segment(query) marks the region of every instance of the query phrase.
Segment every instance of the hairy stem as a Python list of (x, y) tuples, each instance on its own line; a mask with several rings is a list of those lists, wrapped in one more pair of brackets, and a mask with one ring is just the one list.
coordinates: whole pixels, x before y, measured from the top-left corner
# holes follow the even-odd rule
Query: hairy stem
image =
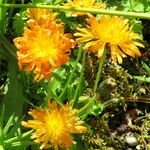
[(82, 69), (81, 72), (78, 83), (75, 93), (74, 98), (73, 108), (75, 108), (77, 104), (79, 99), (78, 96), (78, 95), (80, 88), (83, 76), (84, 72), (83, 74), (85, 65), (86, 55), (86, 51), (83, 51), (82, 65)]
[(76, 65), (75, 63), (74, 67), (71, 73), (65, 86), (62, 92), (59, 97), (60, 101), (64, 96), (65, 94), (69, 84), (70, 84), (71, 81), (77, 68), (77, 65), (81, 57), (82, 53), (82, 51), (80, 47), (77, 57), (76, 61)]
[(123, 16), (128, 17), (141, 18), (146, 19), (150, 19), (150, 15), (149, 13), (145, 13), (129, 12), (120, 11), (112, 10), (101, 9), (89, 8), (82, 8), (76, 7), (62, 6), (50, 5), (34, 4), (0, 4), (0, 7), (9, 7), (24, 8), (22, 7), (31, 8), (43, 8), (56, 10), (63, 11), (70, 11), (85, 12), (95, 14), (99, 14), (112, 15)]
[(96, 77), (95, 83), (93, 91), (94, 96), (95, 95), (97, 90), (98, 84), (98, 83), (101, 79), (102, 71), (105, 60), (107, 51), (107, 48), (105, 48), (101, 58), (99, 58), (99, 64), (98, 71)]

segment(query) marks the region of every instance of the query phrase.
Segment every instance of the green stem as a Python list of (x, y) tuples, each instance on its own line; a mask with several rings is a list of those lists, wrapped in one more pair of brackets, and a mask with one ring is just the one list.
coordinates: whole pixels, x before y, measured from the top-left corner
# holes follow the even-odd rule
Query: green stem
[(23, 133), (22, 135), (11, 138), (5, 141), (4, 140), (4, 144), (7, 144), (12, 143), (16, 141), (20, 138), (21, 139), (26, 137), (30, 135), (33, 131), (34, 130), (30, 130), (30, 131)]
[(97, 94), (96, 96), (96, 94), (98, 83), (101, 78), (102, 71), (106, 56), (107, 50), (107, 48), (105, 48), (101, 58), (99, 60), (99, 66), (98, 71), (96, 77), (94, 88), (93, 94), (93, 98), (83, 107), (78, 111), (78, 115), (81, 116), (83, 113), (84, 115), (84, 112), (89, 110), (89, 107), (91, 107), (96, 99)]
[(69, 84), (70, 84), (71, 81), (73, 77), (76, 70), (77, 66), (82, 54), (82, 51), (80, 47), (77, 57), (76, 62), (72, 71), (65, 86), (62, 92), (58, 98), (61, 100), (64, 96)]
[(73, 108), (75, 108), (77, 104), (79, 99), (78, 96), (79, 91), (81, 84), (83, 76), (84, 72), (83, 74), (85, 65), (86, 56), (86, 52), (84, 49), (83, 53), (82, 64), (82, 68), (81, 72), (78, 83), (75, 93), (74, 98)]
[(107, 49), (105, 48), (101, 58), (99, 58), (99, 64), (98, 71), (96, 77), (95, 83), (93, 91), (94, 97), (96, 93), (99, 80), (101, 80), (102, 71), (105, 60), (107, 51)]
[(70, 11), (85, 12), (94, 14), (98, 14), (113, 15), (121, 16), (130, 17), (139, 18), (150, 19), (150, 13), (145, 13), (129, 12), (120, 11), (112, 10), (99, 9), (91, 8), (82, 8), (76, 7), (62, 6), (50, 5), (34, 4), (0, 4), (0, 7), (9, 7), (24, 8), (22, 7), (29, 8), (43, 8), (56, 10), (63, 11)]
[(93, 107), (93, 104), (96, 99), (96, 95), (90, 100), (89, 101), (84, 107), (83, 107), (78, 111), (78, 115), (81, 116), (84, 114), (85, 114), (87, 113), (84, 113), (88, 111), (90, 107)]
[[(50, 90), (52, 89), (48, 89), (48, 94), (46, 99), (50, 99), (48, 98), (52, 97), (54, 101), (55, 100), (60, 106), (63, 106), (64, 105), (60, 98), (52, 91)], [(48, 84), (49, 84), (49, 83), (48, 82)]]

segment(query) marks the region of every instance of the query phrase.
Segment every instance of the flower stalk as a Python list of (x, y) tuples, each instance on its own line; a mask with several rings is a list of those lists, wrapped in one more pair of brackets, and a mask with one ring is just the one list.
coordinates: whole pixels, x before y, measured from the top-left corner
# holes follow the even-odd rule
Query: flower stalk
[(98, 85), (99, 80), (100, 81), (102, 73), (103, 66), (105, 62), (106, 58), (105, 60), (107, 52), (107, 48), (105, 47), (104, 51), (101, 57), (100, 59), (99, 57), (99, 65), (98, 72), (97, 73), (95, 82), (93, 92), (93, 97), (85, 106), (80, 109), (78, 113), (80, 117), (81, 116), (85, 113), (84, 112), (89, 110), (89, 108), (93, 106), (93, 104), (96, 100), (97, 95), (96, 94), (97, 89)]
[(0, 4), (0, 7), (9, 7), (24, 8), (22, 7), (27, 8), (43, 8), (56, 10), (63, 11), (71, 11), (82, 12), (86, 12), (94, 14), (98, 14), (113, 15), (128, 17), (138, 18), (149, 19), (150, 19), (150, 15), (149, 13), (145, 13), (129, 12), (120, 11), (112, 10), (101, 9), (89, 8), (83, 8), (64, 6), (49, 5), (35, 4)]
[(65, 86), (59, 97), (59, 99), (62, 99), (64, 96), (69, 84), (70, 84), (71, 81), (77, 68), (77, 65), (82, 55), (82, 50), (80, 47), (79, 50), (76, 60), (76, 64), (75, 64), (73, 69), (71, 73)]
[(107, 49), (106, 46), (102, 55), (100, 59), (99, 57), (99, 64), (98, 71), (96, 75), (96, 78), (93, 91), (93, 95), (96, 95), (97, 87), (98, 87), (98, 83), (101, 79), (102, 72), (103, 66), (104, 65), (107, 52)]
[(75, 108), (77, 106), (79, 98), (78, 99), (78, 95), (80, 88), (83, 77), (85, 65), (86, 55), (86, 51), (83, 51), (82, 65), (81, 75), (80, 73), (80, 75), (78, 84), (75, 92), (74, 99), (73, 108)]

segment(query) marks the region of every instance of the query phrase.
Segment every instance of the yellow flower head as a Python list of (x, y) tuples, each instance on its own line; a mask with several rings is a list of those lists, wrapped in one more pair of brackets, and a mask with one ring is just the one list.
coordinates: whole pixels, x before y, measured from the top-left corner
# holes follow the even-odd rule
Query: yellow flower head
[[(97, 2), (94, 0), (74, 0), (69, 2), (63, 5), (73, 7), (89, 8), (95, 8), (99, 9), (100, 8), (104, 8), (105, 6), (105, 4), (101, 2)], [(80, 15), (80, 16), (88, 14), (84, 12), (72, 12), (72, 14), (76, 15)]]
[(56, 20), (57, 13), (51, 13), (51, 10), (47, 9), (35, 8), (28, 8), (27, 10), (29, 18), (32, 19), (36, 20), (39, 24), (43, 19), (47, 19), (47, 17), (51, 16), (53, 21), (55, 18)]
[(126, 55), (128, 55), (134, 58), (135, 58), (136, 54), (138, 56), (142, 55), (141, 54), (137, 46), (142, 47), (144, 47), (144, 45), (134, 40), (142, 40), (141, 36), (138, 34), (133, 32), (131, 28), (128, 24), (128, 20), (121, 17), (115, 16), (106, 16), (108, 15), (101, 16), (100, 20), (98, 20), (93, 16), (91, 15), (87, 20), (88, 26), (87, 24), (87, 28), (78, 28), (78, 32), (74, 34), (76, 35), (74, 36), (78, 36), (77, 41), (78, 43), (87, 42), (84, 48), (87, 49), (92, 52), (98, 52), (98, 57), (101, 57), (103, 53), (104, 49), (106, 45), (107, 44), (110, 49), (111, 53), (111, 58), (112, 56), (113, 61), (118, 62), (120, 65), (122, 62), (122, 57), (126, 57)]
[(57, 104), (54, 102), (50, 103), (48, 108), (44, 108), (34, 109), (30, 110), (29, 113), (33, 118), (33, 120), (29, 120), (26, 122), (22, 121), (22, 125), (25, 127), (34, 129), (35, 130), (33, 133), (31, 138), (36, 140), (33, 140), (38, 143), (42, 143), (42, 144), (39, 149), (43, 149), (51, 147), (53, 145), (55, 149), (58, 149), (58, 146), (65, 148), (71, 147), (73, 140), (72, 136), (70, 135), (73, 133), (82, 133), (86, 132), (86, 127), (82, 127), (83, 121), (80, 121), (78, 117), (76, 115), (77, 110), (73, 109), (72, 111), (69, 107), (69, 104), (67, 104), (60, 108), (58, 108)]
[(31, 26), (39, 25), (45, 28), (52, 29), (59, 29), (63, 28), (63, 23), (58, 19), (57, 18), (58, 13), (56, 11), (55, 13), (48, 9), (34, 8), (30, 8), (28, 9), (27, 10), (28, 14), (29, 18), (30, 18), (28, 22), (30, 25)]
[(30, 26), (30, 24), (29, 23), (29, 28), (26, 27), (24, 32), (23, 37), (19, 37), (14, 39), (14, 43), (15, 45), (19, 50), (17, 53), (19, 62), (18, 62), (20, 70), (23, 70), (27, 72), (33, 71), (36, 75), (34, 80), (38, 81), (44, 78), (45, 78), (49, 79), (51, 74), (54, 69), (59, 67), (64, 64), (69, 60), (70, 50), (72, 48), (76, 45), (73, 39), (71, 39), (72, 35), (68, 33), (69, 34), (65, 34), (64, 35), (63, 30), (59, 31), (55, 30), (50, 30), (37, 25), (38, 26)]

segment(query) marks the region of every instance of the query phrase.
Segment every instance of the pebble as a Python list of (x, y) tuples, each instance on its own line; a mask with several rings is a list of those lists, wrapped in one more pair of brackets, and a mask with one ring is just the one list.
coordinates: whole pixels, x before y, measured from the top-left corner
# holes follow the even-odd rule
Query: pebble
[(138, 143), (138, 141), (136, 137), (132, 136), (127, 136), (126, 139), (127, 144), (132, 147), (137, 145)]

